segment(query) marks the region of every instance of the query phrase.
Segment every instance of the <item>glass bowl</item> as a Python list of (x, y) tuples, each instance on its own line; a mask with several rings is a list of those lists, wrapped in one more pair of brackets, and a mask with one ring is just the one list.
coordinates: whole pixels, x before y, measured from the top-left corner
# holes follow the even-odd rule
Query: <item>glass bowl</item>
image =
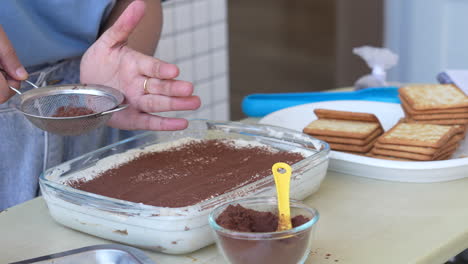
[(292, 165), (293, 173), (291, 177), (291, 198), (301, 200), (318, 190), (328, 168), (330, 150), (328, 144), (324, 142), (299, 132), (283, 128), (261, 125), (252, 125), (236, 122), (221, 122), (202, 120), (192, 120), (187, 129), (180, 131), (167, 131), (147, 132), (94, 151), (49, 169), (42, 174), (39, 179), (42, 194), (46, 202), (51, 216), (60, 224), (95, 236), (145, 249), (172, 254), (186, 254), (213, 243), (214, 239), (208, 223), (208, 215), (215, 206), (243, 197), (274, 195), (275, 191), (273, 176), (271, 175), (223, 194), (190, 206), (175, 208), (159, 207), (112, 198), (76, 189), (66, 184), (70, 180), (79, 179), (81, 174), (90, 175), (97, 172), (96, 166), (109, 159), (116, 163), (121, 154), (140, 151), (144, 148), (175, 141), (182, 138), (209, 139), (221, 138), (236, 139), (259, 142), (280, 150), (300, 150), (307, 153), (306, 158)]
[(232, 264), (265, 264), (274, 263), (291, 264), (304, 263), (310, 253), (313, 237), (317, 222), (319, 218), (319, 214), (317, 210), (306, 205), (295, 201), (290, 201), (291, 213), (291, 217), (299, 215), (309, 218), (309, 221), (301, 225), (285, 231), (267, 232), (241, 232), (227, 229), (221, 226), (217, 222), (218, 216), (230, 205), (240, 205), (246, 208), (262, 212), (271, 212), (277, 215), (277, 202), (276, 197), (254, 197), (236, 200), (226, 204), (217, 207), (209, 214), (209, 224), (214, 231), (218, 248), (227, 261)]

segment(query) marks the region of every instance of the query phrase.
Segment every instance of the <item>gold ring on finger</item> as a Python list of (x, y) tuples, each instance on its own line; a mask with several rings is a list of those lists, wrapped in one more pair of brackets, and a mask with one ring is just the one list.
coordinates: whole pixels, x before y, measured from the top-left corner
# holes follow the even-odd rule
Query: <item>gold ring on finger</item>
[(144, 94), (149, 94), (148, 87), (148, 82), (150, 78), (148, 76), (144, 81), (143, 86)]

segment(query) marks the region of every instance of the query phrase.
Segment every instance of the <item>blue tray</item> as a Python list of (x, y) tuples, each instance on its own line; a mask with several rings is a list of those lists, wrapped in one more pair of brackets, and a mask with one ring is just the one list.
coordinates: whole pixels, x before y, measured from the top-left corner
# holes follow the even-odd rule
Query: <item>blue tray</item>
[(242, 110), (247, 116), (254, 117), (261, 117), (281, 109), (302, 104), (324, 101), (343, 100), (359, 100), (374, 101), (396, 103), (400, 103), (398, 95), (398, 87), (373, 87), (356, 91), (338, 92), (318, 92), (296, 93), (255, 94), (249, 95), (244, 98), (242, 102)]

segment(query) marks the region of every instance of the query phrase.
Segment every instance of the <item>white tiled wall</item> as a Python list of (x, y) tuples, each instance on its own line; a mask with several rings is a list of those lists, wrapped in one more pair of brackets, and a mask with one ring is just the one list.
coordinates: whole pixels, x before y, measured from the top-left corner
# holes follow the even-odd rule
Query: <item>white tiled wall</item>
[(172, 112), (162, 114), (165, 116), (191, 118), (203, 118), (215, 120), (229, 120), (229, 92), (227, 30), (227, 0), (171, 0), (163, 3), (164, 24), (160, 42), (155, 57), (178, 65), (181, 71), (179, 79), (193, 82), (196, 95), (200, 96), (202, 103), (201, 109), (194, 111)]

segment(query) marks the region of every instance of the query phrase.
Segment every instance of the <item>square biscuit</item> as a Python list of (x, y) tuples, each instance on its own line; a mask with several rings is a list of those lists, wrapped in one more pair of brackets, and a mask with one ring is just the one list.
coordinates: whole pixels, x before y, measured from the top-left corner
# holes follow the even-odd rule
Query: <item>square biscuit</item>
[(384, 144), (389, 144), (404, 145), (426, 147), (430, 147), (439, 148), (448, 141), (451, 137), (459, 132), (459, 128), (452, 126), (448, 126), (420, 123), (401, 123), (401, 121), (377, 139), (377, 142)]
[(409, 146), (405, 145), (389, 144), (384, 144), (377, 142), (373, 145), (377, 148), (397, 151), (401, 151), (414, 153), (418, 154), (431, 155), (435, 153), (440, 149), (436, 148), (429, 147)]
[(377, 147), (374, 147), (371, 151), (371, 153), (379, 155), (389, 156), (414, 160), (421, 161), (429, 161), (438, 159), (440, 157), (445, 155), (449, 153), (453, 153), (458, 146), (458, 144), (455, 144), (450, 147), (429, 155), (410, 152), (400, 151), (395, 150), (381, 149)]
[(350, 120), (361, 121), (370, 122), (374, 122), (379, 123), (379, 121), (377, 117), (373, 114), (369, 113), (354, 112), (346, 111), (339, 111), (337, 110), (323, 109), (318, 108), (313, 110), (318, 119), (329, 119)]
[(378, 148), (383, 149), (399, 151), (409, 152), (418, 154), (431, 155), (435, 154), (444, 149), (444, 148), (448, 148), (454, 145), (459, 143), (463, 138), (463, 134), (456, 134), (447, 142), (443, 148), (424, 147), (414, 146), (401, 145), (393, 144), (384, 144), (377, 142), (376, 142), (374, 146)]
[(334, 119), (317, 119), (306, 126), (303, 130), (304, 133), (314, 136), (316, 135), (331, 136), (362, 139), (369, 137), (373, 133), (375, 133), (375, 130), (381, 129), (380, 123), (365, 122), (359, 121), (338, 120)]
[[(390, 160), (397, 161), (414, 161), (421, 162), (421, 161), (405, 158), (401, 158), (390, 156), (381, 155), (375, 154), (370, 153), (370, 154), (366, 155), (373, 158)], [(437, 160), (445, 160), (450, 158), (453, 153), (449, 153), (436, 159)]]
[(406, 119), (408, 123), (423, 123), (427, 124), (446, 125), (467, 125), (468, 123), (468, 118), (466, 119), (442, 119), (420, 120), (416, 120), (411, 117), (409, 117)]
[(440, 120), (459, 119), (468, 119), (468, 112), (466, 113), (462, 113), (442, 114), (427, 114), (419, 115), (421, 114), (414, 115), (410, 115), (411, 119), (418, 120)]
[(442, 155), (435, 160), (446, 160), (451, 158), (454, 153), (455, 152), (450, 152), (444, 155)]
[(372, 154), (385, 156), (389, 156), (398, 158), (402, 158), (411, 160), (420, 161), (429, 161), (434, 159), (435, 158), (431, 155), (426, 155), (414, 153), (398, 151), (381, 149), (374, 147), (371, 151)]
[(450, 84), (423, 84), (419, 85), (413, 85), (401, 87), (398, 92), (411, 107), (416, 110), (440, 109), (464, 107), (468, 107), (468, 97), (457, 86)]
[(468, 113), (468, 107), (451, 108), (441, 109), (439, 109), (417, 110), (413, 109), (405, 99), (400, 95), (399, 95), (401, 106), (408, 114), (413, 115), (418, 115), (439, 114), (459, 114)]
[(397, 161), (416, 161), (414, 160), (403, 158), (401, 158), (389, 156), (375, 154), (371, 152), (366, 156), (379, 159), (383, 159)]
[(362, 146), (347, 144), (333, 143), (329, 143), (330, 147), (332, 150), (349, 152), (353, 152), (366, 153), (370, 151), (373, 147), (375, 142), (377, 139), (375, 139), (366, 145)]
[(464, 119), (468, 118), (468, 108), (463, 112), (443, 113), (439, 111), (438, 113), (426, 113), (418, 112), (419, 113), (411, 112), (410, 111), (407, 106), (404, 105), (404, 102), (401, 106), (406, 116), (408, 116), (413, 119), (418, 120), (424, 120), (445, 119)]
[[(462, 140), (465, 136), (466, 132), (468, 129), (468, 124), (441, 124), (439, 125), (448, 126), (453, 126), (451, 127), (455, 128), (455, 134), (460, 134), (463, 136)], [(428, 123), (423, 121), (418, 121), (414, 120), (407, 116), (400, 119), (397, 124), (399, 123), (423, 123), (421, 124)], [(396, 124), (394, 125), (395, 127), (396, 125)]]
[[(447, 159), (451, 157), (455, 152), (458, 149), (459, 145), (460, 144), (456, 144), (456, 145), (452, 147), (438, 153), (434, 159), (435, 160)], [(446, 158), (440, 158), (442, 157), (446, 157), (444, 156), (449, 156)]]
[(383, 133), (383, 129), (379, 128), (373, 132), (367, 137), (363, 139), (351, 138), (333, 136), (315, 135), (313, 136), (316, 138), (324, 141), (329, 143), (333, 143), (348, 144), (361, 146), (366, 145), (375, 139)]

